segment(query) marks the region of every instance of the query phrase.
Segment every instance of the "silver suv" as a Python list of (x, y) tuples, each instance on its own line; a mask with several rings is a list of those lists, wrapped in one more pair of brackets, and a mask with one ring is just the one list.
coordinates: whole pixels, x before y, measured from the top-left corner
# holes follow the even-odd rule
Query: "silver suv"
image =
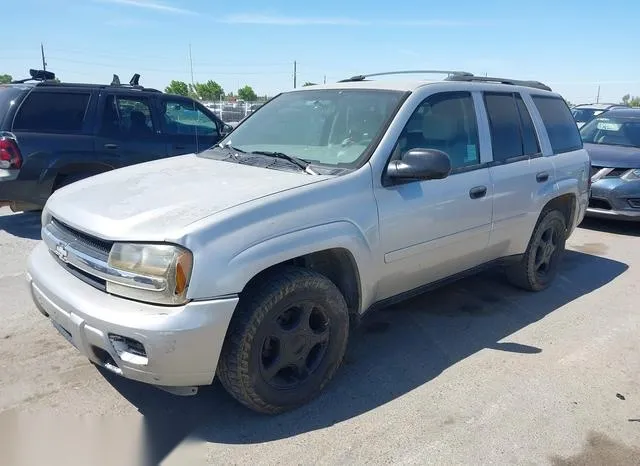
[(217, 377), (239, 402), (259, 412), (275, 413), (298, 407), (315, 397), (331, 379), (345, 355), (350, 326), (367, 312), (492, 265), (503, 266), (514, 285), (533, 291), (545, 290), (556, 276), (567, 238), (584, 217), (589, 191), (589, 161), (567, 103), (541, 83), (482, 77), (462, 72), (442, 72), (448, 77), (435, 81), (390, 82), (359, 76), (335, 84), (307, 87), (280, 94), (239, 124), (220, 144), (200, 153), (141, 164), (92, 177), (59, 190), (49, 199), (42, 213), (42, 242), (29, 257), (28, 279), (36, 306), (72, 344), (91, 361), (125, 377), (151, 384), (177, 394), (191, 394)]

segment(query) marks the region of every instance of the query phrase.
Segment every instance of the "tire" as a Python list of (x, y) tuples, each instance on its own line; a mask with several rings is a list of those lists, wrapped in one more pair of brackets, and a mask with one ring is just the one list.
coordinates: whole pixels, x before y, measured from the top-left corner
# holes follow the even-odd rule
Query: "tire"
[(533, 233), (526, 251), (520, 262), (507, 269), (507, 277), (512, 284), (520, 288), (530, 291), (541, 291), (547, 288), (554, 280), (564, 255), (567, 231), (565, 216), (560, 211), (551, 210), (542, 213)]
[(287, 267), (270, 277), (259, 281), (241, 297), (238, 308), (234, 314), (224, 342), (217, 372), (222, 385), (236, 400), (252, 410), (263, 413), (274, 414), (294, 409), (305, 404), (317, 396), (331, 379), (342, 362), (347, 346), (349, 331), (349, 315), (345, 299), (336, 286), (325, 276), (310, 270), (296, 267)]

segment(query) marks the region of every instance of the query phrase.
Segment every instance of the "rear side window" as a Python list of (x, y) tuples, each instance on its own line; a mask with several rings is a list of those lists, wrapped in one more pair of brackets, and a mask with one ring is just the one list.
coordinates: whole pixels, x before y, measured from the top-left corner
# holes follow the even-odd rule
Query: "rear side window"
[(532, 98), (541, 116), (549, 138), (552, 148), (554, 154), (566, 152), (582, 148), (582, 141), (575, 121), (565, 101), (556, 97), (533, 95)]
[(22, 94), (28, 92), (24, 89), (13, 86), (4, 85), (0, 85), (0, 129), (2, 129), (5, 121), (12, 108), (21, 97)]
[(89, 93), (38, 92), (37, 92), (31, 92), (21, 106), (14, 120), (13, 131), (54, 132), (82, 132), (83, 123), (90, 97)]

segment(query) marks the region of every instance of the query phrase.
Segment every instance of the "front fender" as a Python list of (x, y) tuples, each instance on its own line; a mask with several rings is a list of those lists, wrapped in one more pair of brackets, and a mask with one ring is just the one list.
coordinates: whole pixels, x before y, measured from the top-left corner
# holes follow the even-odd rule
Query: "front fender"
[(211, 291), (203, 287), (214, 288), (216, 296), (235, 294), (241, 292), (249, 281), (259, 273), (273, 266), (304, 255), (329, 249), (340, 248), (347, 250), (353, 257), (357, 273), (359, 274), (361, 304), (363, 308), (367, 307), (373, 296), (374, 271), (372, 250), (362, 231), (352, 223), (345, 221), (337, 221), (286, 233), (252, 245), (231, 257), (224, 272), (217, 273), (215, 284), (203, 282), (195, 284), (191, 291), (194, 296), (211, 296)]

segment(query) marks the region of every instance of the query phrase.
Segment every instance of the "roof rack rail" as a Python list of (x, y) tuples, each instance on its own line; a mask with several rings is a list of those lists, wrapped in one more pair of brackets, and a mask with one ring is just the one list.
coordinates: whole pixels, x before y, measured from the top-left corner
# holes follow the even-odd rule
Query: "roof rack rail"
[(446, 74), (452, 76), (473, 76), (473, 74), (468, 72), (462, 71), (438, 70), (409, 70), (405, 71), (395, 71), (375, 73), (364, 75), (357, 75), (350, 78), (344, 79), (337, 82), (350, 82), (363, 81), (370, 77), (387, 75), (406, 74)]
[(155, 92), (162, 93), (158, 90), (153, 88), (147, 88), (139, 84), (140, 74), (135, 73), (130, 80), (128, 84), (122, 84), (118, 75), (114, 74), (111, 82), (109, 86), (118, 87), (130, 88), (140, 90), (151, 92)]
[(25, 83), (29, 81), (41, 81), (56, 80), (55, 73), (50, 71), (42, 70), (30, 69), (29, 72), (31, 77), (12, 81), (12, 84), (20, 84)]
[(469, 75), (451, 75), (444, 79), (451, 81), (478, 82), (485, 82), (507, 84), (535, 88), (548, 91), (553, 91), (550, 87), (540, 82), (527, 80), (519, 80), (508, 78), (488, 77)]

